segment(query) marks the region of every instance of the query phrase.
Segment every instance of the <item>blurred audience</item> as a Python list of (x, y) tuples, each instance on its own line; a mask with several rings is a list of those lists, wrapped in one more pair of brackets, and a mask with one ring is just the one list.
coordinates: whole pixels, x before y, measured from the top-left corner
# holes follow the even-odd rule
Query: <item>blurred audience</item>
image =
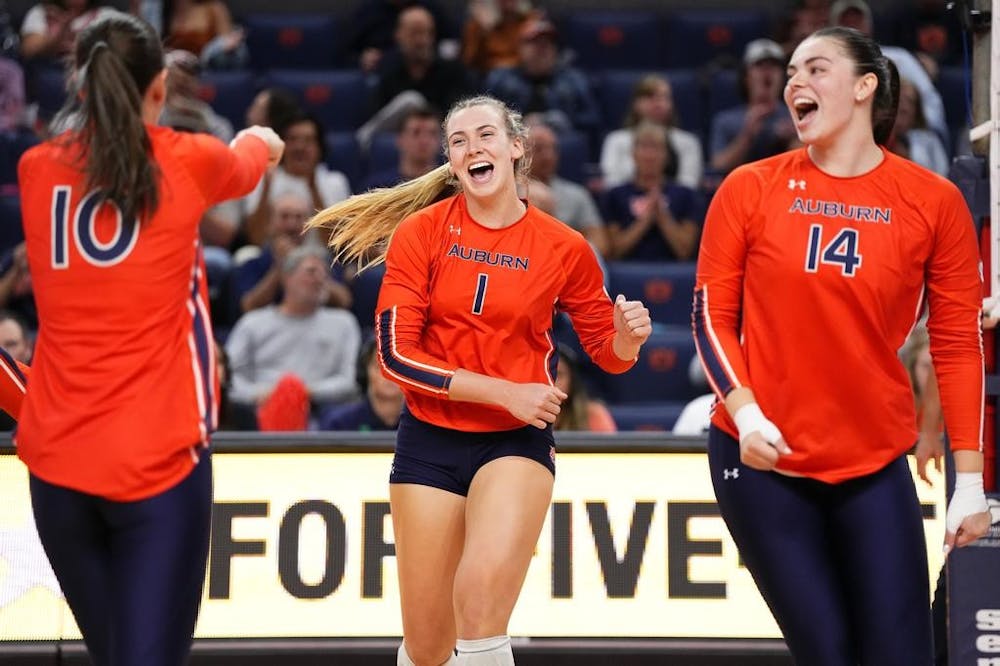
[(16, 312), (31, 330), (36, 330), (38, 325), (37, 312), (34, 299), (31, 277), (28, 264), (25, 246), (23, 242), (5, 252), (0, 262), (0, 308)]
[(210, 105), (202, 100), (198, 95), (200, 82), (201, 64), (196, 55), (190, 51), (174, 49), (165, 54), (165, 64), (168, 71), (166, 100), (160, 116), (160, 124), (180, 130), (212, 134), (226, 143), (232, 140), (234, 133), (232, 125), (227, 119), (216, 113)]
[[(269, 401), (284, 402), (285, 394), (304, 394), (306, 401), (318, 410), (348, 400), (356, 394), (355, 375), (361, 333), (357, 321), (349, 311), (324, 307), (329, 280), (327, 253), (320, 247), (304, 245), (293, 250), (284, 258), (281, 268), (282, 299), (279, 305), (271, 305), (244, 314), (236, 323), (226, 343), (232, 374), (231, 401), (258, 412), (269, 409)], [(293, 405), (284, 405), (293, 417), (301, 414)], [(294, 418), (291, 422), (304, 428), (307, 424)], [(281, 384), (281, 394), (273, 393)]]
[(24, 319), (18, 314), (9, 310), (0, 310), (0, 347), (16, 360), (30, 365), (33, 354), (33, 342), (31, 333)]
[(578, 184), (558, 176), (559, 154), (559, 139), (554, 130), (544, 122), (532, 119), (529, 125), (529, 137), (532, 150), (532, 159), (530, 167), (530, 176), (550, 188), (554, 205), (553, 216), (583, 234), (601, 256), (607, 257), (610, 249), (608, 236), (599, 212), (588, 190)]
[(780, 45), (769, 39), (757, 39), (747, 45), (744, 52), (740, 81), (740, 91), (745, 104), (718, 112), (712, 120), (710, 140), (710, 165), (714, 171), (724, 174), (742, 164), (772, 156), (788, 149), (795, 140), (795, 131), (789, 114), (782, 100), (782, 94), (785, 81), (785, 54)]
[(359, 400), (346, 404), (329, 408), (319, 416), (319, 429), (335, 431), (382, 431), (393, 430), (397, 428), (404, 402), (404, 396), (398, 385), (383, 375), (376, 353), (376, 344), (374, 339), (368, 339), (363, 346), (358, 358), (357, 380), (362, 396)]
[(51, 0), (36, 4), (29, 9), (21, 24), (21, 55), (24, 60), (41, 59), (58, 60), (71, 55), (77, 34), (95, 20), (117, 10), (102, 5), (98, 0)]
[(576, 129), (588, 132), (595, 131), (601, 122), (601, 114), (587, 77), (580, 71), (560, 61), (558, 34), (554, 25), (546, 19), (535, 18), (525, 23), (521, 31), (517, 66), (494, 69), (487, 77), (484, 84), (486, 90), (523, 114), (543, 114), (547, 123), (559, 132)]
[(196, 55), (207, 69), (236, 69), (246, 66), (249, 61), (249, 53), (245, 43), (243, 30), (234, 26), (231, 13), (223, 0), (171, 0), (169, 12), (164, 21), (165, 28), (164, 43), (170, 48), (188, 51)]
[(464, 63), (481, 78), (498, 67), (512, 67), (517, 65), (521, 31), (527, 22), (541, 17), (541, 12), (533, 9), (530, 0), (469, 0), (467, 10), (468, 15), (463, 29), (461, 57)]
[(247, 127), (255, 125), (270, 127), (281, 136), (289, 122), (304, 114), (297, 99), (293, 93), (285, 89), (276, 87), (270, 87), (259, 91), (253, 99), (245, 114), (245, 122)]
[(703, 205), (700, 195), (695, 190), (669, 181), (665, 175), (670, 157), (667, 129), (660, 125), (643, 120), (634, 131), (633, 156), (635, 167), (635, 175), (632, 181), (609, 190), (605, 199), (605, 213), (611, 244), (610, 255), (612, 259), (643, 261), (690, 261), (695, 258), (703, 213)]
[(600, 163), (605, 189), (629, 182), (634, 177), (633, 146), (633, 131), (640, 121), (649, 121), (668, 127), (669, 144), (675, 158), (671, 163), (676, 169), (676, 173), (667, 174), (678, 183), (693, 188), (700, 187), (704, 169), (702, 144), (696, 134), (677, 128), (676, 109), (669, 80), (659, 75), (647, 75), (638, 81), (633, 91), (630, 108), (623, 128), (609, 132), (605, 137), (601, 148)]
[(433, 17), (433, 21), (436, 26), (436, 40), (442, 41), (435, 44), (435, 50), (441, 52), (443, 57), (456, 54), (458, 47), (454, 25), (448, 14), (439, 3), (433, 0), (367, 0), (359, 2), (348, 24), (352, 29), (352, 33), (349, 37), (349, 48), (363, 72), (372, 73), (377, 69), (384, 55), (396, 48), (394, 34), (397, 29), (399, 15), (408, 8), (415, 6), (424, 7)]
[(395, 143), (398, 151), (398, 160), (396, 165), (370, 174), (366, 182), (365, 189), (380, 187), (390, 187), (400, 182), (414, 179), (427, 173), (437, 167), (441, 162), (442, 157), (441, 134), (441, 117), (438, 112), (427, 106), (418, 106), (410, 109), (403, 115)]
[(899, 102), (896, 121), (888, 147), (895, 152), (943, 176), (947, 176), (950, 164), (948, 155), (938, 135), (928, 128), (923, 116), (920, 103), (919, 90), (904, 78), (900, 83)]
[(576, 354), (563, 344), (557, 345), (558, 365), (555, 386), (567, 394), (568, 398), (562, 403), (561, 410), (554, 425), (554, 430), (584, 431), (612, 433), (618, 431), (614, 419), (607, 407), (599, 400), (591, 399), (580, 374)]

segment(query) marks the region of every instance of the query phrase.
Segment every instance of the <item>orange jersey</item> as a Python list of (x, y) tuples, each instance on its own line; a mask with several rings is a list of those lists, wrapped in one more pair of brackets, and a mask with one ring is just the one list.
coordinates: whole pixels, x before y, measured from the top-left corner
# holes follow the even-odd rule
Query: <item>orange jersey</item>
[(552, 333), (555, 309), (567, 311), (586, 351), (599, 366), (610, 372), (625, 372), (635, 361), (622, 361), (613, 353), (613, 305), (603, 286), (603, 276), (594, 252), (584, 238), (565, 224), (529, 205), (524, 216), (511, 226), (494, 230), (476, 223), (467, 211), (464, 195), (457, 195), (425, 208), (403, 221), (393, 236), (386, 258), (386, 271), (378, 300), (376, 320), (379, 359), (385, 375), (403, 387), (408, 407), (417, 418), (436, 425), (467, 431), (494, 431), (512, 429), (526, 425), (504, 409), (482, 404), (448, 401), (450, 379), (458, 368), (520, 383), (553, 383), (557, 360)]
[[(732, 388), (747, 386), (753, 390), (764, 414), (779, 428), (794, 453), (780, 459), (779, 469), (833, 483), (874, 472), (907, 450), (916, 440), (914, 404), (908, 376), (896, 354), (928, 301), (932, 356), (953, 448), (981, 449), (984, 385), (980, 319), (981, 279), (974, 225), (961, 193), (950, 182), (885, 150), (883, 162), (866, 176), (839, 179), (821, 172), (802, 149), (747, 165), (734, 171), (717, 191), (707, 215), (698, 262), (694, 320), (695, 340), (712, 387), (721, 400)], [(724, 408), (715, 409), (713, 423), (735, 437), (738, 432)]]
[(27, 151), (18, 165), (26, 246), (40, 323), (30, 382), (16, 437), (18, 453), (33, 474), (51, 483), (115, 500), (128, 501), (148, 497), (170, 488), (189, 473), (216, 422), (217, 376), (198, 231), (203, 212), (215, 203), (248, 193), (266, 169), (268, 149), (257, 137), (241, 138), (233, 151), (215, 138), (147, 125), (159, 179), (159, 205), (154, 215), (135, 225), (121, 224), (119, 209), (110, 203), (98, 205), (74, 159), (79, 148), (58, 138)]
[(0, 408), (8, 414), (16, 421), (19, 417), (26, 389), (28, 375), (30, 371), (28, 366), (14, 359), (4, 350), (0, 348), (0, 400)]

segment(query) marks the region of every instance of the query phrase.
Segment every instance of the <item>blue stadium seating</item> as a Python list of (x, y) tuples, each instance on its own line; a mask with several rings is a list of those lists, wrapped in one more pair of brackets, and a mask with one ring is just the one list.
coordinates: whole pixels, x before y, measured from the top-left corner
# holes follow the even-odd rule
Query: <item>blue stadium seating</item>
[(63, 105), (67, 97), (66, 82), (66, 73), (64, 68), (56, 66), (37, 65), (26, 69), (26, 84), (29, 100), (38, 103), (39, 115), (46, 120), (51, 119)]
[(29, 148), (39, 143), (39, 138), (32, 132), (24, 130), (18, 132), (0, 133), (0, 190), (7, 194), (6, 190), (16, 191), (17, 185), (17, 165), (22, 154)]
[(317, 116), (326, 130), (356, 130), (367, 118), (369, 90), (363, 73), (356, 69), (310, 71), (306, 70), (276, 69), (268, 71), (265, 77), (268, 85), (286, 88), (297, 96), (305, 109)]
[(396, 134), (389, 132), (382, 132), (375, 135), (370, 146), (368, 158), (369, 162), (368, 172), (371, 174), (377, 174), (393, 168), (397, 166), (399, 159), (398, 149), (396, 143)]
[(352, 192), (358, 192), (364, 183), (364, 172), (361, 152), (353, 131), (334, 131), (327, 133), (325, 138), (326, 152), (326, 164), (330, 168), (344, 173), (350, 183)]
[(246, 112), (256, 93), (255, 79), (252, 73), (248, 71), (217, 71), (207, 70), (202, 72), (199, 83), (198, 96), (204, 101), (211, 105), (214, 110), (232, 123), (234, 130), (238, 130), (244, 127), (246, 123)]
[(352, 311), (357, 318), (363, 332), (368, 333), (374, 329), (375, 313), (379, 291), (385, 272), (384, 264), (369, 268), (354, 277), (350, 282), (350, 287), (353, 297)]
[(673, 91), (673, 98), (678, 121), (676, 126), (700, 134), (707, 128), (701, 87), (697, 73), (694, 69), (677, 69), (653, 72), (642, 70), (613, 70), (609, 69), (594, 77), (594, 83), (604, 120), (604, 132), (622, 127), (624, 119), (628, 112), (634, 87), (641, 78), (650, 73), (657, 73), (667, 78)]
[(662, 18), (654, 12), (636, 11), (583, 11), (574, 13), (567, 18), (564, 25), (565, 44), (575, 52), (574, 64), (584, 69), (622, 68), (653, 69), (661, 65)]
[(686, 403), (682, 401), (672, 402), (667, 402), (633, 405), (624, 404), (614, 405), (607, 405), (619, 431), (671, 431)]
[(13, 248), (24, 240), (19, 197), (13, 194), (0, 196), (0, 255), (5, 255)]
[(569, 131), (558, 134), (559, 154), (558, 173), (561, 177), (581, 184), (585, 182), (587, 174), (586, 165), (590, 162), (589, 155), (590, 151), (587, 136), (583, 133), (575, 131)]
[(271, 14), (248, 14), (243, 22), (247, 35), (247, 46), (251, 56), (251, 65), (259, 71), (276, 68), (317, 69), (330, 69), (346, 64), (342, 50), (337, 47), (345, 43), (340, 34), (343, 30), (336, 17), (328, 13), (314, 14), (275, 13)]
[(656, 323), (689, 328), (691, 324), (692, 302), (695, 280), (695, 262), (676, 263), (672, 262), (639, 262), (617, 261), (607, 263), (609, 291), (612, 295), (623, 294), (631, 300), (642, 300), (650, 312), (651, 318)]
[(732, 68), (724, 68), (713, 71), (710, 77), (707, 98), (707, 116), (710, 122), (712, 117), (720, 111), (734, 107), (744, 103), (739, 90), (739, 70)]
[(677, 10), (668, 17), (666, 35), (663, 40), (667, 46), (666, 64), (671, 67), (699, 67), (714, 61), (733, 64), (740, 61), (746, 44), (754, 39), (769, 36), (769, 16), (764, 10)]
[(666, 401), (687, 401), (705, 392), (703, 388), (692, 385), (689, 375), (689, 364), (696, 353), (693, 337), (689, 330), (671, 328), (655, 329), (653, 333), (643, 347), (636, 365), (626, 373), (606, 376), (607, 401), (612, 404), (661, 402)]
[(967, 126), (969, 121), (968, 94), (966, 88), (966, 78), (972, 74), (967, 74), (965, 66), (943, 66), (940, 70), (937, 86), (944, 104), (947, 124), (951, 129)]

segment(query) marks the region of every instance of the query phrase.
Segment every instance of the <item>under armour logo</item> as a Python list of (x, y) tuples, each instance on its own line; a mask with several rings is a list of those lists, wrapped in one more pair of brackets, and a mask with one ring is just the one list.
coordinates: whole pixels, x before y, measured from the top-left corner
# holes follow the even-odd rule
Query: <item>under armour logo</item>
[(449, 233), (454, 233), (452, 234), (460, 235), (461, 233), (461, 227), (457, 227), (450, 225), (449, 226)]
[(723, 476), (724, 480), (737, 479), (739, 475), (739, 468), (725, 469), (723, 471)]
[(804, 180), (789, 179), (788, 184), (788, 189), (793, 190), (797, 188), (801, 190), (806, 190), (806, 181)]

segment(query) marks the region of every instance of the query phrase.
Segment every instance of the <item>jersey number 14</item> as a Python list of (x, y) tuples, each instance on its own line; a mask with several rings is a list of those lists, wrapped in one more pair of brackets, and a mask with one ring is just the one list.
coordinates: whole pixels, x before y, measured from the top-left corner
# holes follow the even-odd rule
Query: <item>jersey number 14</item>
[(823, 226), (814, 223), (810, 228), (805, 268), (807, 272), (817, 272), (820, 263), (839, 266), (843, 276), (853, 277), (858, 269), (862, 264), (862, 257), (858, 250), (858, 230), (851, 228), (844, 228), (839, 231), (834, 238), (824, 245), (822, 241)]

